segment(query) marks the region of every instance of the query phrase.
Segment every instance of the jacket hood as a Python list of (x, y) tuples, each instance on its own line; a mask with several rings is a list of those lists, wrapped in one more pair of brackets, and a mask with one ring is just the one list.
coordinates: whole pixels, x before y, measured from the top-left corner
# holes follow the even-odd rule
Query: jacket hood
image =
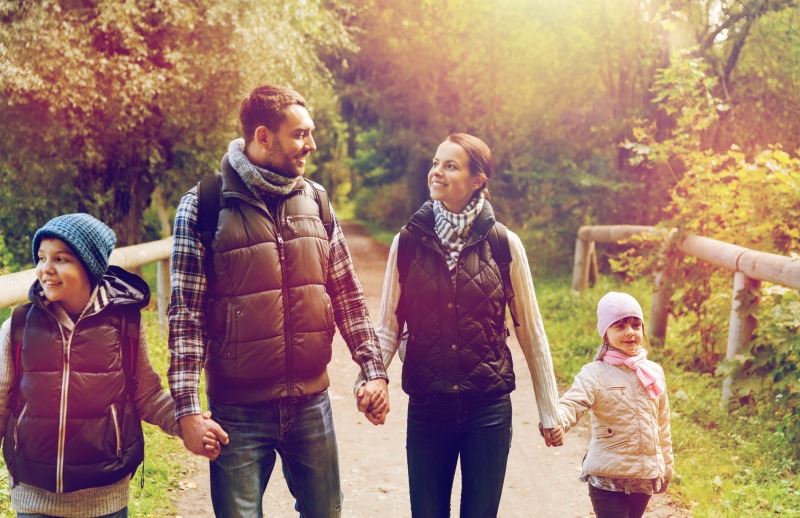
[(150, 296), (150, 291), (149, 287), (143, 278), (118, 266), (110, 266), (108, 270), (101, 280), (99, 285), (105, 288), (106, 294), (108, 299), (108, 303), (120, 305), (125, 304), (131, 304), (135, 305), (141, 309), (145, 307), (149, 304)]
[[(150, 290), (146, 282), (141, 277), (118, 266), (111, 265), (98, 283), (91, 295), (90, 301), (94, 307), (92, 313), (95, 313), (104, 307), (110, 305), (134, 305), (140, 309), (144, 308), (149, 304), (150, 296)], [(50, 303), (45, 299), (40, 282), (36, 280), (32, 285), (29, 291), (29, 300), (34, 304), (41, 306), (46, 306)]]

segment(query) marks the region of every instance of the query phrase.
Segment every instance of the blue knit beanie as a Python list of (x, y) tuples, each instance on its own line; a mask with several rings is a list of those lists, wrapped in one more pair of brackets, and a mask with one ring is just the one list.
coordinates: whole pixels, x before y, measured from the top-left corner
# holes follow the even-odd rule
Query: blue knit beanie
[(92, 285), (96, 285), (108, 269), (109, 257), (116, 243), (116, 237), (114, 231), (102, 222), (88, 214), (80, 213), (62, 215), (52, 219), (34, 233), (32, 248), (32, 252), (34, 264), (38, 263), (38, 252), (41, 240), (45, 238), (56, 238), (62, 240), (71, 248), (86, 270)]

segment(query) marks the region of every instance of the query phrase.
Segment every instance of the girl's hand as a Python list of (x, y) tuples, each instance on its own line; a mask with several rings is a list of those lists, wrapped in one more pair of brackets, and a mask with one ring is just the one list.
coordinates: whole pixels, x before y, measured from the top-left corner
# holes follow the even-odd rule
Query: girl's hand
[(544, 428), (540, 422), (539, 425), (539, 429), (540, 433), (545, 440), (546, 447), (559, 447), (563, 445), (564, 433), (563, 429), (560, 425), (554, 428)]

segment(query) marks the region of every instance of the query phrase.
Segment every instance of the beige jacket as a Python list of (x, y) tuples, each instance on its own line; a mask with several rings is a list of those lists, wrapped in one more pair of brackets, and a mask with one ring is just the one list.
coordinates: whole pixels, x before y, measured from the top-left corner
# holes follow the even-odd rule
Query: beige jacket
[[(669, 404), (666, 390), (656, 399), (650, 398), (633, 370), (625, 366), (614, 366), (601, 361), (594, 361), (583, 366), (570, 389), (559, 400), (559, 416), (563, 427), (567, 430), (576, 424), (587, 410), (591, 410), (591, 426), (592, 436), (588, 451), (583, 463), (583, 475), (624, 478), (653, 479), (662, 478), (668, 484), (674, 473), (670, 424)], [(666, 387), (663, 369), (657, 364), (648, 360), (648, 364), (653, 367), (662, 382), (662, 386)]]

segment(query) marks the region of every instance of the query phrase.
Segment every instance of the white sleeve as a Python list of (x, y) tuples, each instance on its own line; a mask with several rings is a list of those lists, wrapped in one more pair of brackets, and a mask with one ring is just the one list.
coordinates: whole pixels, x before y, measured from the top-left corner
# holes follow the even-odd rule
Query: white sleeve
[[(375, 329), (380, 345), (380, 349), (385, 369), (388, 371), (390, 363), (400, 347), (399, 332), (399, 323), (397, 319), (396, 311), (400, 297), (399, 273), (397, 266), (397, 259), (399, 243), (399, 234), (396, 234), (392, 242), (387, 263), (383, 286), (381, 304), (378, 321)], [(359, 373), (354, 388), (354, 393), (365, 381), (363, 373)], [(404, 350), (400, 350), (401, 358), (404, 354)]]
[(558, 393), (549, 346), (542, 319), (538, 306), (530, 269), (523, 244), (517, 235), (508, 230), (508, 235), (512, 261), (510, 271), (512, 285), (515, 297), (512, 301), (512, 307), (520, 325), (515, 328), (515, 333), (525, 358), (533, 383), (540, 420), (545, 429), (559, 426), (558, 409)]

